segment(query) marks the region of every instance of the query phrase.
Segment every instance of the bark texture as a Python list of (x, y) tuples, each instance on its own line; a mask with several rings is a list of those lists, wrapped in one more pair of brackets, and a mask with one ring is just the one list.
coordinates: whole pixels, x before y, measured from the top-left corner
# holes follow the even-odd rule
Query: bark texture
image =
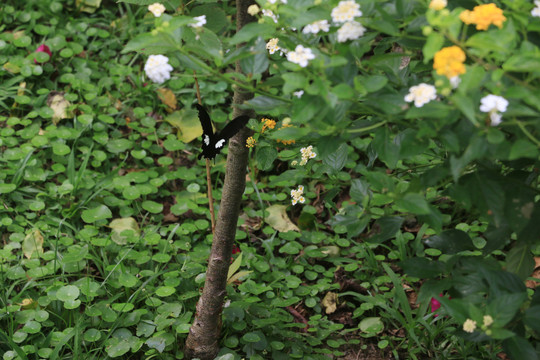
[[(186, 359), (198, 358), (202, 360), (210, 360), (215, 358), (219, 350), (219, 343), (221, 328), (221, 320), (222, 308), (226, 291), (226, 282), (236, 231), (242, 196), (245, 189), (246, 170), (248, 162), (248, 149), (245, 145), (249, 130), (245, 128), (229, 140), (229, 149), (221, 201), (208, 266), (204, 288), (196, 307), (197, 311), (185, 345), (185, 353)], [(254, 19), (247, 14), (247, 7), (253, 3), (251, 0), (236, 0), (237, 10), (237, 30)], [(233, 104), (240, 104), (253, 97), (253, 93), (243, 92), (239, 89), (235, 89)], [(240, 115), (247, 115), (251, 116), (255, 114), (234, 108), (233, 118)], [(236, 67), (237, 73), (242, 70), (237, 62)]]

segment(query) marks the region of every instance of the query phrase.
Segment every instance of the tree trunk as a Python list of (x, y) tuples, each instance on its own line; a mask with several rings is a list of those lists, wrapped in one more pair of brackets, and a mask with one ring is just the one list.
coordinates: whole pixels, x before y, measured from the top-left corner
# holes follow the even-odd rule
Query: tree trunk
[[(196, 314), (185, 344), (185, 353), (186, 359), (198, 358), (202, 360), (210, 360), (215, 358), (219, 350), (222, 308), (225, 294), (227, 277), (236, 231), (242, 196), (245, 189), (246, 170), (248, 161), (248, 149), (245, 145), (249, 130), (245, 128), (229, 140), (229, 149), (221, 201), (208, 266), (204, 288), (196, 307)], [(247, 7), (252, 4), (251, 0), (236, 0), (237, 10), (237, 31), (254, 18), (247, 14)], [(251, 99), (254, 94), (243, 92), (236, 87), (233, 99), (233, 104), (241, 104), (246, 100)], [(249, 115), (254, 114), (234, 108), (233, 118), (242, 114)], [(236, 71), (241, 73), (240, 64), (236, 62)]]

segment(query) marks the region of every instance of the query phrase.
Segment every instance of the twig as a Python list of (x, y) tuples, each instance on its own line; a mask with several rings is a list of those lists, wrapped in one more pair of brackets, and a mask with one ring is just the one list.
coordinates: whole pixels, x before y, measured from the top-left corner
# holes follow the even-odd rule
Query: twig
[[(211, 216), (211, 222), (212, 234), (214, 234), (215, 226), (215, 216), (213, 203), (212, 188), (210, 169), (210, 159), (206, 158), (206, 166), (207, 184), (209, 204), (209, 208)], [(198, 81), (195, 70), (193, 70), (196, 89), (196, 93), (198, 102), (202, 107), (202, 103)]]
[(287, 306), (286, 308), (295, 318), (298, 321), (305, 324), (306, 325), (304, 329), (301, 330), (304, 332), (306, 332), (309, 327), (307, 319), (295, 309), (290, 306)]

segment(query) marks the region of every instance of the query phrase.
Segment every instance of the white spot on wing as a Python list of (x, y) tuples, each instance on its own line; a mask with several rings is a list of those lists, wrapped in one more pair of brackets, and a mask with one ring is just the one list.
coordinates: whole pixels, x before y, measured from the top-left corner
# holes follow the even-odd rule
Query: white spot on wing
[(225, 139), (220, 139), (222, 140), (217, 141), (215, 147), (217, 149), (222, 148), (225, 142)]
[(204, 139), (203, 140), (206, 146), (208, 146), (210, 142), (210, 139), (208, 135), (204, 135)]

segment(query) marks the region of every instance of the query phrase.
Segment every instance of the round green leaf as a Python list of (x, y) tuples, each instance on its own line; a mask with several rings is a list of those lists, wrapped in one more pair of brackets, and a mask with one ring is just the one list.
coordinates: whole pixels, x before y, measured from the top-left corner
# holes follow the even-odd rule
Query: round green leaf
[(160, 286), (155, 292), (156, 295), (162, 297), (164, 297), (172, 295), (176, 291), (175, 288), (168, 286)]
[(147, 200), (142, 203), (142, 207), (147, 211), (154, 214), (161, 213), (163, 209), (163, 205), (159, 203), (153, 201)]
[(92, 342), (98, 341), (101, 337), (101, 333), (98, 329), (92, 328), (91, 328), (86, 331), (85, 332), (83, 336), (85, 341)]
[(253, 343), (260, 341), (261, 339), (259, 335), (253, 332), (249, 332), (251, 333), (246, 333), (243, 337), (242, 335), (242, 339), (244, 342)]
[(80, 292), (79, 288), (73, 285), (68, 285), (62, 287), (57, 290), (56, 295), (56, 296), (59, 300), (64, 301), (74, 300), (79, 296)]
[(92, 223), (112, 217), (112, 213), (110, 209), (105, 205), (100, 205), (94, 208), (82, 211), (81, 218), (87, 223)]

